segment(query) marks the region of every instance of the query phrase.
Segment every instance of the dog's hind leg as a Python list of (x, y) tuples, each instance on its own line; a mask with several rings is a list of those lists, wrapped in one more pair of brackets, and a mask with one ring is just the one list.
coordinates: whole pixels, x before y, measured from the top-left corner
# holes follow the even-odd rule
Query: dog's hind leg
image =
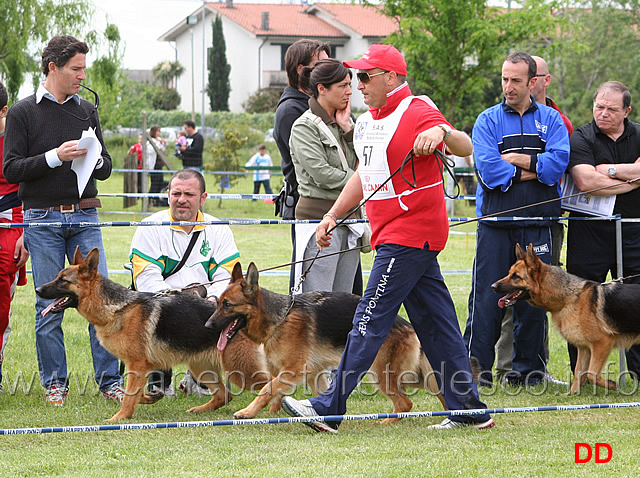
[[(419, 374), (415, 372), (416, 367), (407, 367), (407, 360), (403, 360), (403, 357), (389, 353), (384, 343), (371, 368), (377, 382), (379, 390), (393, 402), (393, 413), (400, 413), (412, 411), (413, 403), (406, 394), (404, 387), (404, 382), (407, 381), (414, 384), (420, 382)], [(382, 421), (382, 424), (387, 424), (399, 422), (402, 418), (388, 418)]]
[(229, 403), (234, 398), (223, 382), (223, 377), (221, 377), (218, 371), (207, 370), (205, 365), (199, 364), (189, 363), (189, 369), (194, 378), (199, 382), (207, 386), (212, 395), (210, 400), (204, 404), (187, 410), (188, 413), (197, 413), (206, 411), (215, 410)]

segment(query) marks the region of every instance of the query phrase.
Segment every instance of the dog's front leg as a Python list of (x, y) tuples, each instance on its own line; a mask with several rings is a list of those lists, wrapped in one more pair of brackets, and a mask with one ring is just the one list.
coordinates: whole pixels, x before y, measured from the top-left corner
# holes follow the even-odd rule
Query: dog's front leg
[(147, 377), (146, 372), (142, 369), (136, 368), (135, 364), (130, 364), (125, 364), (128, 371), (126, 375), (126, 388), (125, 393), (120, 410), (111, 418), (107, 420), (113, 422), (122, 419), (127, 419), (131, 418), (136, 408), (142, 397)]
[(577, 394), (587, 381), (587, 375), (591, 354), (589, 347), (577, 346), (577, 358), (574, 373), (574, 379), (571, 386), (569, 394)]
[(602, 375), (602, 372), (609, 357), (611, 351), (614, 345), (614, 341), (612, 337), (607, 337), (592, 345), (591, 355), (588, 369), (591, 381), (598, 386), (602, 387), (606, 390), (610, 389), (615, 391), (618, 389), (617, 384), (615, 381), (605, 379)]
[[(282, 399), (282, 395), (289, 390), (297, 383), (295, 374), (289, 373), (285, 374), (281, 372), (280, 374), (264, 386), (249, 406), (234, 413), (234, 418), (239, 419), (248, 419), (253, 418), (277, 396), (271, 411), (278, 406)], [(285, 375), (287, 378), (285, 381)]]

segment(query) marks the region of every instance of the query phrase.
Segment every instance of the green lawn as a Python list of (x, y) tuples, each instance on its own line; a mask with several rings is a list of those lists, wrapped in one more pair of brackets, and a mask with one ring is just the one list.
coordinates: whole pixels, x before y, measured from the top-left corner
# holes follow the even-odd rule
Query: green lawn
[[(441, 418), (404, 419), (400, 424), (386, 426), (372, 420), (345, 422), (336, 436), (317, 435), (301, 424), (219, 426), (215, 427), (159, 430), (61, 433), (37, 435), (0, 436), (0, 476), (10, 476), (170, 476), (434, 476), (638, 476), (638, 411), (634, 409), (495, 414), (496, 428), (485, 432), (462, 430), (439, 432), (426, 429)], [(119, 406), (100, 397), (93, 379), (86, 321), (73, 310), (65, 314), (64, 328), (71, 383), (69, 398), (64, 407), (47, 406), (38, 378), (33, 334), (34, 320), (34, 292), (31, 283), (17, 290), (13, 305), (12, 332), (6, 349), (3, 373), (6, 393), (0, 395), (0, 428), (94, 425), (113, 415)], [(565, 387), (542, 386), (528, 390), (495, 388), (481, 395), (490, 408), (640, 401), (633, 382), (625, 392), (583, 391), (581, 396), (567, 397)], [(261, 269), (289, 262), (291, 256), (288, 226), (232, 226), (245, 268), (251, 260)], [(188, 408), (204, 402), (205, 398), (179, 396), (148, 406), (140, 405), (130, 423), (145, 423), (229, 419), (234, 411), (246, 406), (252, 397), (245, 392), (223, 409), (197, 416), (184, 413)], [(474, 252), (474, 235), (452, 235), (440, 260), (443, 271), (470, 271)], [(207, 212), (222, 217), (273, 219), (273, 206), (260, 201), (225, 200), (219, 209), (215, 200), (207, 203)], [(109, 269), (116, 272), (127, 260), (133, 227), (112, 227), (103, 229)], [(349, 414), (391, 412), (390, 401), (365, 387), (349, 399)], [(610, 443), (614, 456), (608, 464), (574, 464), (574, 443)], [(455, 301), (461, 328), (466, 320), (470, 276), (465, 274), (444, 275)], [(566, 343), (552, 331), (550, 371), (559, 378), (569, 379)], [(439, 400), (422, 391), (412, 396), (415, 411), (440, 410)], [(262, 277), (261, 285), (286, 294), (288, 278), (284, 276)], [(122, 176), (115, 173), (109, 181), (99, 185), (101, 193), (122, 191)], [(103, 221), (127, 221), (141, 218), (139, 204), (132, 215), (102, 214)], [(122, 210), (121, 198), (106, 198), (103, 211)], [(250, 193), (252, 189), (251, 179), (242, 179), (232, 192)], [(113, 274), (112, 279), (128, 285), (129, 276)], [(466, 216), (473, 214), (470, 208), (462, 205), (456, 214)], [(616, 351), (611, 358), (611, 373), (617, 374)], [(371, 255), (363, 256), (363, 269), (370, 269)], [(466, 225), (455, 229), (473, 233), (474, 225)], [(215, 181), (208, 177), (211, 193)], [(266, 410), (259, 417), (270, 417)]]

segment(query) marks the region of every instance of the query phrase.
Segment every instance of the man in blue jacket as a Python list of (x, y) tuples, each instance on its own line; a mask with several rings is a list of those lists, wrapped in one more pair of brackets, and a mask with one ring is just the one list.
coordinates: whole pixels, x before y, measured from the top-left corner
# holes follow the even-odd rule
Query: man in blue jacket
[[(518, 52), (508, 56), (502, 67), (502, 85), (504, 97), (502, 102), (484, 111), (477, 119), (473, 131), (473, 143), (479, 187), (477, 191), (477, 210), (479, 215), (493, 214), (559, 197), (559, 181), (566, 169), (569, 158), (569, 142), (567, 130), (558, 112), (549, 107), (536, 103), (530, 91), (536, 81), (537, 66), (535, 61), (528, 53)], [(495, 356), (495, 345), (499, 337), (504, 310), (498, 306), (498, 298), (490, 287), (492, 283), (506, 275), (511, 264), (515, 263), (515, 243), (525, 246), (531, 243), (537, 255), (546, 263), (551, 263), (553, 217), (561, 215), (560, 200), (541, 205), (527, 208), (478, 223), (476, 253), (469, 304), (469, 313), (464, 336), (470, 355), (477, 358), (483, 371), (480, 378), (480, 385), (490, 385), (493, 381), (491, 370)], [(545, 372), (544, 340), (546, 313), (522, 301), (513, 306), (514, 334), (513, 371), (506, 377), (510, 384), (534, 385), (541, 382)], [(510, 220), (511, 216), (530, 219)]]

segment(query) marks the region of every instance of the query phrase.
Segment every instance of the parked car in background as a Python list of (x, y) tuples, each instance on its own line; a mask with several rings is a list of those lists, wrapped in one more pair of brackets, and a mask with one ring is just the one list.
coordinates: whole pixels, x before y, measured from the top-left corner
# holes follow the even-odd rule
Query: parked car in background
[(271, 128), (265, 133), (264, 142), (275, 142), (275, 140), (273, 136), (273, 132), (274, 130), (275, 129)]

